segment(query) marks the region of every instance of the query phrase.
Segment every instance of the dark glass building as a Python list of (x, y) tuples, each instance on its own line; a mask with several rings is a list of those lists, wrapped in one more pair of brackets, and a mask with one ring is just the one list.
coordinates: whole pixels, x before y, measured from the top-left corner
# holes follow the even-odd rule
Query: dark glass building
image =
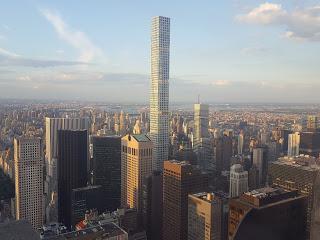
[(232, 138), (228, 136), (225, 135), (221, 137), (217, 139), (216, 138), (215, 147), (215, 164), (216, 169), (218, 172), (225, 171), (229, 171), (230, 169), (230, 160), (232, 156), (233, 149), (232, 142)]
[(115, 211), (120, 206), (121, 192), (121, 137), (117, 136), (95, 136), (92, 138), (93, 150), (93, 161), (94, 185), (102, 185), (102, 189), (103, 209), (110, 211)]
[(58, 167), (57, 165), (58, 173), (58, 220), (66, 225), (70, 230), (72, 226), (71, 219), (71, 201), (72, 189), (83, 187), (87, 186), (87, 173), (88, 151), (88, 141), (87, 130), (58, 130)]
[(320, 166), (318, 161), (316, 158), (312, 157), (299, 156), (294, 158), (282, 157), (277, 161), (269, 163), (268, 173), (270, 185), (277, 186), (285, 189), (292, 190), (298, 190), (300, 194), (306, 195), (308, 199), (307, 211), (307, 215), (306, 219), (307, 223), (306, 227), (307, 233), (307, 239), (315, 240), (319, 239), (320, 233), (320, 216), (319, 212), (320, 206)]
[(306, 223), (307, 201), (306, 196), (300, 195), (297, 190), (290, 191), (279, 188), (272, 188), (268, 187), (264, 188), (258, 189), (245, 193), (239, 198), (231, 199), (229, 203), (229, 216), (228, 239), (231, 240), (287, 240), (297, 239), (302, 240), (306, 239)]
[(300, 147), (300, 153), (316, 157), (319, 157), (320, 149), (320, 132), (301, 132), (300, 135), (300, 144), (299, 149)]
[(98, 214), (103, 212), (102, 206), (101, 191), (101, 186), (98, 186), (94, 185), (92, 186), (88, 186), (80, 188), (72, 189), (71, 200), (71, 225), (74, 226), (85, 218), (85, 214), (88, 209), (88, 211), (94, 209), (98, 210)]
[(158, 240), (162, 239), (162, 191), (163, 186), (162, 181), (163, 181), (162, 177), (162, 173), (159, 171), (154, 171), (151, 175), (146, 178), (143, 184), (143, 220), (144, 226), (147, 232), (148, 239)]

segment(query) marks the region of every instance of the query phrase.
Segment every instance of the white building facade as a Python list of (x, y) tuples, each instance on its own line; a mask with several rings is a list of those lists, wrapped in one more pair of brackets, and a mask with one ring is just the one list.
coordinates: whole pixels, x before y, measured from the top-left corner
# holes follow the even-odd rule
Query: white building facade
[(242, 165), (238, 164), (234, 164), (236, 165), (231, 166), (230, 173), (230, 187), (229, 191), (230, 197), (237, 197), (244, 193), (248, 191), (248, 172), (243, 170), (243, 169)]
[(168, 115), (169, 111), (169, 70), (170, 48), (170, 18), (159, 16), (155, 16), (152, 20), (151, 47), (151, 81), (150, 104), (150, 134), (153, 144), (153, 170), (161, 170), (163, 167), (163, 161), (168, 160), (169, 140), (169, 119)]

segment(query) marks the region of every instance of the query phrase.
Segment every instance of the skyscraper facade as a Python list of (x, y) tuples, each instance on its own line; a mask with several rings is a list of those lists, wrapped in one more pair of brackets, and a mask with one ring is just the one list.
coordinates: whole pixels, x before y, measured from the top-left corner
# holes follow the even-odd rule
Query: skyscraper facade
[(201, 138), (205, 138), (209, 137), (209, 133), (208, 129), (209, 125), (209, 107), (207, 104), (203, 104), (197, 103), (198, 104), (194, 104), (194, 140), (196, 141), (200, 139)]
[(308, 132), (301, 132), (300, 135), (300, 140), (299, 153), (307, 155), (310, 155), (315, 157), (319, 157), (320, 153), (320, 132), (310, 131)]
[(287, 190), (280, 188), (273, 188), (267, 187), (247, 192), (239, 197), (231, 199), (229, 203), (229, 215), (228, 238), (230, 240), (252, 240), (256, 239), (263, 240), (279, 240), (302, 239), (306, 239), (306, 197), (299, 194), (297, 190)]
[(265, 152), (265, 148), (259, 147), (253, 149), (253, 166), (255, 166), (257, 168), (259, 176), (259, 182), (260, 186), (264, 186), (266, 180), (267, 170), (267, 161)]
[(151, 82), (150, 105), (150, 134), (153, 144), (153, 170), (161, 170), (163, 167), (163, 161), (168, 160), (169, 132), (169, 121), (168, 117), (169, 105), (169, 68), (170, 46), (170, 19), (166, 17), (157, 16), (152, 19), (151, 49)]
[(174, 160), (164, 162), (163, 183), (163, 239), (170, 240), (186, 240), (188, 231), (188, 194), (206, 191), (208, 186), (208, 175), (201, 172), (200, 169), (186, 162), (179, 162)]
[(188, 240), (222, 240), (222, 232), (223, 204), (222, 200), (217, 196), (213, 193), (201, 192), (202, 193), (189, 194), (188, 203)]
[(25, 219), (29, 221), (36, 230), (44, 224), (44, 209), (43, 186), (43, 163), (42, 144), (40, 138), (28, 138), (20, 137), (14, 139), (14, 148), (15, 182), (15, 196), (16, 200), (15, 203), (16, 219), (18, 220)]
[(320, 216), (318, 213), (318, 209), (320, 209), (320, 169), (319, 165), (315, 164), (317, 158), (300, 156), (292, 158), (285, 157), (281, 157), (276, 161), (269, 163), (268, 173), (270, 182), (273, 186), (277, 186), (289, 190), (298, 190), (302, 194), (308, 197), (307, 204), (308, 202), (306, 221), (307, 239), (315, 240), (319, 238), (320, 228)]
[(233, 197), (237, 197), (244, 193), (248, 191), (248, 172), (243, 169), (242, 165), (238, 164), (236, 164), (232, 166), (230, 170), (230, 189), (229, 191), (231, 199)]
[(142, 202), (143, 198), (142, 196), (143, 192), (143, 182), (147, 176), (151, 175), (152, 171), (152, 143), (150, 139), (147, 135), (143, 134), (139, 135), (129, 135), (129, 134), (121, 138), (121, 203), (122, 207), (135, 208), (140, 216), (141, 216), (143, 204)]
[(292, 134), (289, 134), (288, 139), (288, 156), (292, 157), (300, 155), (299, 154), (300, 138), (300, 133), (298, 132), (296, 132)]
[(310, 115), (309, 117), (308, 115), (307, 122), (307, 128), (309, 131), (316, 130), (318, 127), (318, 120), (317, 116), (314, 116)]
[(45, 120), (46, 132), (45, 131), (46, 139), (46, 153), (45, 157), (46, 171), (45, 190), (46, 196), (46, 221), (58, 221), (57, 202), (57, 183), (58, 179), (57, 174), (58, 148), (58, 130), (85, 130), (89, 131), (90, 124), (89, 122), (89, 118), (48, 118), (48, 116)]
[(225, 136), (220, 137), (217, 139), (215, 139), (216, 143), (215, 144), (215, 167), (218, 172), (225, 171), (229, 171), (230, 169), (230, 160), (232, 156), (232, 148), (233, 150), (232, 142), (232, 138), (228, 136), (224, 135)]
[(146, 178), (143, 184), (143, 210), (144, 224), (147, 234), (148, 239), (157, 240), (161, 240), (162, 238), (162, 192), (163, 185), (162, 183), (163, 179), (162, 172), (158, 171), (154, 171), (151, 175)]
[(58, 171), (58, 220), (66, 225), (70, 230), (72, 226), (72, 213), (71, 208), (72, 200), (72, 189), (84, 187), (87, 185), (87, 175), (88, 143), (87, 130), (58, 130), (58, 159), (59, 159), (57, 167)]
[(238, 136), (237, 150), (239, 155), (242, 155), (243, 153), (244, 139), (244, 135), (242, 131), (241, 131), (239, 135)]
[(204, 170), (209, 170), (213, 169), (213, 150), (211, 141), (209, 137), (209, 133), (208, 129), (209, 125), (209, 106), (205, 104), (196, 103), (198, 104), (194, 104), (194, 125), (193, 146), (195, 154), (196, 152), (198, 165)]
[(92, 136), (93, 152), (93, 180), (95, 185), (102, 185), (101, 191), (102, 189), (103, 206), (106, 210), (110, 211), (114, 211), (120, 207), (121, 189), (121, 137), (117, 136)]

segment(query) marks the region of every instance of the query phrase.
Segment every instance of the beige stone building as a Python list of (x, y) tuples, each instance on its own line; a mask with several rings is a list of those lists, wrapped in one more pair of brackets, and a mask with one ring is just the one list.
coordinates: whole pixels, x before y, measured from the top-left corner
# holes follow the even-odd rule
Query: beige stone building
[(132, 135), (128, 134), (121, 139), (121, 203), (122, 207), (136, 208), (139, 214), (142, 207), (142, 187), (144, 179), (152, 173), (152, 143), (150, 139), (147, 135), (142, 134), (138, 135)]
[(43, 165), (42, 142), (40, 138), (27, 138), (22, 137), (14, 139), (14, 152), (15, 186), (15, 193), (16, 199), (15, 203), (16, 218), (17, 220), (24, 219), (29, 221), (35, 229), (39, 228), (43, 225), (44, 219), (44, 209), (43, 186)]

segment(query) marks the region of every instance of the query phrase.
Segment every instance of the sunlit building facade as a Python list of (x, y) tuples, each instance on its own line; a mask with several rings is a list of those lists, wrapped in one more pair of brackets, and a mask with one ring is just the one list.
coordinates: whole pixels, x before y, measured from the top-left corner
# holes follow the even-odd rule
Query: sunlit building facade
[(20, 137), (15, 139), (14, 140), (14, 148), (15, 182), (15, 196), (16, 200), (15, 203), (16, 219), (20, 220), (24, 219), (29, 221), (35, 229), (36, 229), (42, 226), (44, 222), (44, 209), (43, 186), (43, 164), (42, 143), (40, 138), (28, 138)]
[(170, 45), (170, 19), (166, 17), (157, 16), (152, 19), (151, 49), (151, 82), (150, 105), (150, 134), (153, 144), (153, 170), (161, 170), (163, 167), (163, 161), (168, 160), (169, 132), (169, 121), (168, 117), (169, 109), (169, 67)]

